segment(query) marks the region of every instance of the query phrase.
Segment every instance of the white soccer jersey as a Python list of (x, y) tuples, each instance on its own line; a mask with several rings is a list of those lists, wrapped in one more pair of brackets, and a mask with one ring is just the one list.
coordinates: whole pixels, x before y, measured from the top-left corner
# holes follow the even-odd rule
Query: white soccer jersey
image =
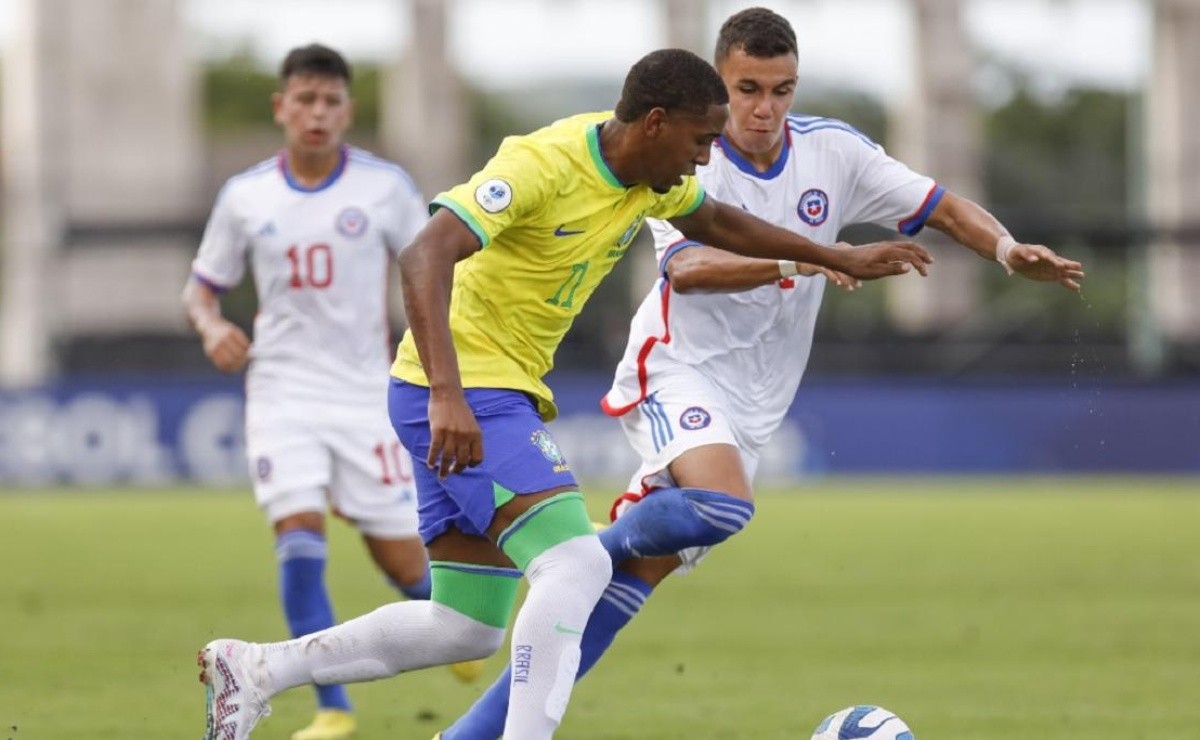
[[(650, 220), (662, 275), (633, 318), (627, 350), (601, 406), (612, 416), (622, 416), (674, 377), (698, 371), (724, 394), (733, 430), (742, 449), (756, 450), (765, 444), (782, 420), (795, 395), (811, 351), (814, 328), (825, 285), (825, 277), (795, 277), (739, 293), (682, 295), (671, 290), (666, 280), (666, 262), (679, 251), (694, 245), (667, 223)], [(928, 178), (914, 173), (848, 124), (832, 119), (790, 115), (781, 154), (770, 170), (760, 173), (721, 138), (714, 145), (710, 162), (696, 173), (709, 196), (740, 207), (765, 220), (823, 244), (833, 244), (844, 225), (873, 222), (912, 236), (918, 232), (945, 192)]]
[(248, 261), (252, 268), (259, 303), (247, 380), (247, 397), (254, 404), (319, 402), (328, 405), (381, 407), (385, 403), (391, 347), (386, 314), (388, 276), (393, 255), (410, 242), (427, 220), (425, 202), (403, 168), (358, 149), (344, 146), (338, 166), (325, 181), (309, 189), (294, 181), (286, 167), (283, 153), (230, 178), (218, 196), (193, 267), (194, 276), (220, 292), (241, 282)]

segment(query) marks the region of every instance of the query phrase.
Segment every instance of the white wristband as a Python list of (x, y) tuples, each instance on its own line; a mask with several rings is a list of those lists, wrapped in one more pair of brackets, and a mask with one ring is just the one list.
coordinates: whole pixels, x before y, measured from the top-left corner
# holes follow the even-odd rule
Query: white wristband
[(798, 275), (799, 271), (796, 262), (789, 260), (779, 260), (778, 265), (779, 273), (782, 278), (790, 278)]
[(997, 242), (995, 248), (995, 260), (1000, 263), (1009, 275), (1015, 274), (1007, 259), (1009, 251), (1018, 244), (1015, 239), (1010, 235), (1006, 233)]

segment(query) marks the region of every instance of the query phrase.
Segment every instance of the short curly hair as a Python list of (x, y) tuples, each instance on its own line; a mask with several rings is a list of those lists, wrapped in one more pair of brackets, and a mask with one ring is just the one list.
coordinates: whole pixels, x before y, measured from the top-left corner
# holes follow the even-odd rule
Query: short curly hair
[(718, 66), (735, 50), (740, 48), (750, 57), (763, 59), (776, 57), (790, 53), (798, 56), (798, 45), (794, 29), (786, 18), (766, 8), (752, 7), (741, 11), (729, 17), (723, 24), (719, 32), (714, 53), (714, 61)]
[(729, 98), (725, 85), (715, 69), (705, 60), (691, 52), (681, 49), (664, 49), (650, 53), (638, 61), (630, 70), (625, 80), (621, 95), (615, 110), (616, 118), (624, 123), (632, 122), (656, 107), (671, 112), (679, 111), (700, 115), (706, 114), (710, 105), (727, 105)]

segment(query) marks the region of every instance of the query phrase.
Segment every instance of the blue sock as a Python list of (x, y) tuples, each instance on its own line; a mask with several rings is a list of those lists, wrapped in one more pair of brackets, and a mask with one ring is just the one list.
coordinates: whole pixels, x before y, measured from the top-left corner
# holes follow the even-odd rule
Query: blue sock
[[(307, 530), (290, 530), (277, 537), (275, 549), (280, 573), (280, 594), (289, 628), (294, 638), (334, 626), (334, 617), (332, 606), (323, 580), (328, 548), (323, 534)], [(344, 686), (339, 685), (315, 686), (320, 708), (350, 711), (352, 707)]]
[(429, 600), (431, 593), (432, 583), (430, 569), (427, 563), (422, 579), (413, 584), (407, 585), (400, 584), (392, 580), (391, 584), (407, 598), (411, 600)]
[(717, 492), (693, 488), (669, 488), (657, 490), (647, 495), (598, 536), (616, 565), (632, 557), (647, 557), (673, 554), (690, 547), (718, 544), (742, 529), (749, 521), (755, 510), (753, 503)]
[(624, 571), (616, 570), (608, 586), (591, 614), (581, 642), (581, 658), (578, 677), (585, 675), (608, 649), (619, 631), (627, 625), (643, 606), (653, 589), (649, 583)]
[[(612, 579), (590, 617), (582, 636), (580, 666), (576, 681), (590, 670), (612, 643), (618, 631), (625, 627), (642, 606), (653, 589), (650, 585), (637, 577), (621, 571), (615, 571)], [(442, 733), (443, 740), (495, 740), (502, 735), (507, 713), (512, 669), (507, 667), (504, 672), (460, 719)]]

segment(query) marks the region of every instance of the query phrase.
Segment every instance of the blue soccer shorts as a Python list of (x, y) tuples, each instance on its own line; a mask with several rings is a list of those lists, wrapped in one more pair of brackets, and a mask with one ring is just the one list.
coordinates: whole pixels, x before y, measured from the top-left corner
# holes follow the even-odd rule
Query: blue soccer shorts
[(453, 526), (467, 534), (483, 536), (491, 523), (498, 503), (511, 496), (562, 488), (579, 488), (573, 473), (540, 417), (533, 400), (523, 392), (505, 389), (471, 388), (465, 390), (466, 399), (482, 431), (483, 463), (440, 481), (436, 471), (425, 466), (431, 439), (428, 415), (429, 391), (427, 387), (392, 379), (389, 391), (389, 413), (398, 438), (412, 455), (418, 500), (419, 532), (424, 542), (428, 543)]

